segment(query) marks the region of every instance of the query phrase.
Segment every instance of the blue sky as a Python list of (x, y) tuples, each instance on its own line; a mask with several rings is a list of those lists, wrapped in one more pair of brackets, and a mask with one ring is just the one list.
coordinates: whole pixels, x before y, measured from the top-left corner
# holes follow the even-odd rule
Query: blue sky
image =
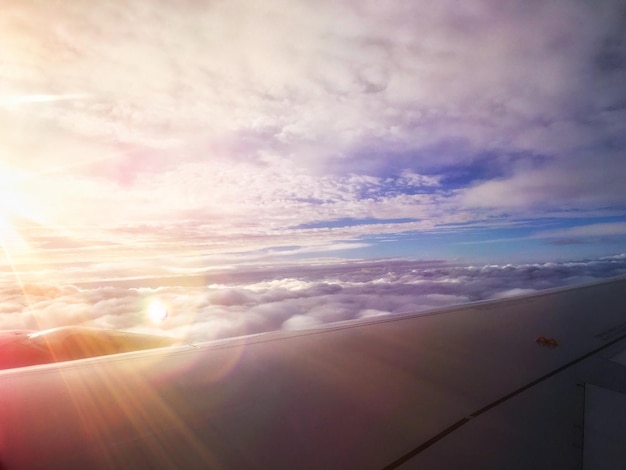
[(626, 252), (626, 55), (623, 1), (607, 0), (589, 3), (566, 0), (498, 2), (483, 0), (427, 2), (235, 1), (162, 2), (157, 0), (80, 2), (68, 0), (61, 9), (49, 2), (7, 0), (0, 7), (3, 46), (0, 79), (0, 232), (6, 278), (71, 281), (102, 275), (125, 277), (192, 273), (212, 267), (319, 260), (388, 258), (482, 262), (536, 262), (609, 256)]

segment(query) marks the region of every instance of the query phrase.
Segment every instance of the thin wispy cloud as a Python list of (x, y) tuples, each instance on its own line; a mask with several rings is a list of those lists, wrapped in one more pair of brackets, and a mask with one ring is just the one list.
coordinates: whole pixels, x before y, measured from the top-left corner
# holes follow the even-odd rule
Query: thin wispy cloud
[(90, 95), (74, 93), (69, 94), (35, 94), (11, 96), (0, 96), (0, 107), (5, 106), (12, 106), (24, 104), (51, 103), (62, 101), (67, 101), (88, 99)]
[(626, 222), (615, 222), (613, 223), (603, 223), (586, 225), (569, 228), (538, 232), (535, 236), (541, 238), (578, 238), (601, 237), (621, 236), (626, 235)]

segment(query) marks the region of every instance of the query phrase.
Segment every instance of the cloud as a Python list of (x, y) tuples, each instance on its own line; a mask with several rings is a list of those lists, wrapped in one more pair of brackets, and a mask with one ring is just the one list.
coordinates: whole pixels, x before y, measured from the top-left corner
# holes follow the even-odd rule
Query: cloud
[(615, 222), (611, 223), (598, 223), (569, 228), (538, 232), (535, 236), (538, 238), (578, 238), (601, 237), (626, 235), (626, 222)]
[(558, 210), (585, 209), (612, 206), (620, 207), (626, 199), (626, 192), (621, 181), (626, 175), (626, 170), (623, 165), (616, 165), (621, 156), (615, 151), (593, 156), (588, 151), (578, 155), (570, 155), (566, 161), (552, 161), (539, 168), (521, 169), (508, 178), (497, 179), (477, 184), (463, 192), (463, 203), (471, 207), (503, 208), (517, 210), (533, 210), (543, 212)]
[[(504, 6), (489, 1), (439, 2), (436, 7), (422, 2), (349, 3), (272, 1), (262, 6), (241, 2), (188, 2), (174, 6), (155, 0), (132, 6), (109, 0), (91, 6), (72, 1), (63, 10), (38, 1), (8, 1), (1, 25), (8, 39), (3, 45), (3, 80), (11, 97), (40, 97), (38, 107), (23, 107), (0, 117), (3, 153), (13, 166), (50, 169), (22, 184), (49, 218), (66, 224), (77, 218), (86, 223), (110, 226), (137, 221), (175, 220), (198, 214), (216, 229), (250, 223), (271, 226), (331, 219), (335, 216), (422, 217), (441, 222), (456, 214), (476, 218), (472, 210), (497, 207), (524, 209), (548, 202), (552, 206), (596, 207), (623, 200), (621, 160), (615, 157), (623, 146), (624, 90), (622, 7), (618, 1), (603, 1), (598, 4), (514, 1)], [(544, 168), (512, 167), (501, 179), (473, 185), (460, 200), (442, 187), (447, 173), (472, 164), (483, 156), (506, 167), (522, 155), (546, 157), (550, 163)], [(396, 197), (376, 193), (394, 173), (406, 186), (395, 185)], [(439, 198), (415, 197), (415, 187), (430, 188)], [(593, 149), (584, 157), (570, 157), (582, 148)], [(367, 192), (373, 176), (374, 196)], [(609, 159), (611, 144), (619, 150)]]
[(89, 98), (89, 95), (77, 93), (69, 93), (65, 94), (36, 94), (24, 95), (4, 96), (0, 96), (0, 107), (7, 106), (12, 106), (26, 104), (47, 103), (52, 102), (74, 100), (80, 100)]
[[(501, 298), (626, 274), (626, 256), (618, 255), (613, 257), (573, 262), (508, 265), (457, 265), (439, 261), (428, 262), (391, 260), (351, 262), (320, 265), (283, 266), (279, 268), (240, 268), (224, 277), (224, 283), (186, 283), (184, 278), (161, 287), (144, 287), (147, 280), (135, 279), (108, 285), (59, 286), (25, 285), (24, 290), (6, 283), (0, 290), (2, 305), (0, 316), (0, 329), (42, 329), (65, 325), (83, 325), (171, 335), (193, 341), (204, 341), (276, 330), (311, 328), (331, 323), (374, 316), (426, 311), (476, 301)], [(154, 325), (149, 318), (149, 306), (156, 298), (168, 309), (167, 321)]]
[[(39, 285), (49, 279), (81, 289), (56, 300), (34, 294), (28, 308), (17, 295), (5, 304), (24, 313), (3, 322), (33, 327), (78, 322), (118, 328), (142, 326), (144, 303), (152, 296), (164, 296), (175, 313), (166, 330), (198, 339), (317, 324), (376, 314), (420, 310), (485, 298), (513, 289), (541, 289), (567, 280), (543, 265), (534, 279), (530, 267), (483, 268), (424, 267), (421, 275), (405, 271), (395, 261), (389, 273), (379, 273), (379, 266), (341, 265), (339, 256), (389, 251), (452, 253), (468, 257), (488, 251), (494, 241), (525, 241), (498, 245), (492, 252), (534, 251), (541, 244), (583, 253), (602, 243), (621, 241), (623, 223), (605, 224), (625, 217), (626, 73), (624, 6), (619, 0), (593, 2), (476, 0), (428, 2), (305, 2), (278, 0), (255, 4), (241, 0), (179, 2), (102, 0), (95, 4), (69, 0), (64, 8), (34, 0), (5, 0), (1, 8), (2, 52), (0, 119), (0, 237), (6, 248), (0, 280)], [(315, 256), (346, 269), (334, 278), (307, 265), (296, 272), (278, 266)], [(151, 292), (129, 291), (134, 282)], [(588, 227), (570, 228), (575, 218)], [(283, 273), (276, 278), (261, 266)], [(572, 279), (578, 275), (561, 265)]]
[(536, 232), (530, 236), (531, 239), (546, 240), (551, 244), (555, 246), (562, 246), (620, 244), (626, 237), (626, 223), (622, 222), (605, 222), (548, 230), (541, 230)]
[(503, 299), (511, 297), (520, 296), (537, 292), (533, 289), (513, 288), (514, 289), (507, 290), (493, 295), (490, 299)]

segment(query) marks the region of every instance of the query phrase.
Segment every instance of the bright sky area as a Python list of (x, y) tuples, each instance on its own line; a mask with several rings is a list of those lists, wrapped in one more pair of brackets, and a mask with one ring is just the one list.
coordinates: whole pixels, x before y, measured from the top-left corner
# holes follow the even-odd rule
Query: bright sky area
[[(622, 0), (469, 1), (209, 1), (121, 0), (46, 2), (30, 0), (4, 0), (0, 6), (0, 221), (2, 278), (6, 285), (54, 285), (63, 289), (86, 282), (133, 278), (202, 275), (219, 284), (226, 273), (282, 266), (323, 267), (325, 284), (333, 267), (384, 259), (455, 265), (536, 265), (597, 260), (614, 264), (626, 250), (626, 12)], [(92, 298), (75, 316), (61, 319), (37, 306), (37, 321), (5, 316), (4, 328), (95, 321)], [(20, 314), (37, 303), (33, 299), (2, 308)], [(346, 318), (358, 317), (362, 311), (393, 312), (395, 306), (364, 307)], [(308, 311), (303, 303), (272, 328)], [(587, 279), (586, 272), (567, 279)], [(280, 292), (296, 292), (286, 284)]]

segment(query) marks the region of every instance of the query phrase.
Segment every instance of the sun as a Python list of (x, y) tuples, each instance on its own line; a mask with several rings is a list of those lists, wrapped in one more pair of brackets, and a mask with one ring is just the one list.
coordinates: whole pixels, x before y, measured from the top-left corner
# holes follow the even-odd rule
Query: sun
[(159, 299), (153, 299), (150, 303), (148, 307), (148, 315), (151, 321), (155, 323), (159, 323), (164, 322), (168, 315), (168, 310), (166, 305)]
[(0, 236), (2, 236), (8, 231), (12, 228), (12, 227), (8, 220), (5, 216), (0, 205)]
[(23, 254), (30, 251), (30, 247), (24, 235), (24, 224), (35, 223), (40, 219), (24, 193), (20, 189), (20, 183), (24, 179), (24, 175), (13, 169), (4, 165), (0, 165), (0, 241), (1, 247), (6, 257)]
[(24, 293), (24, 285), (20, 274), (16, 266), (16, 257), (28, 251), (29, 247), (27, 242), (20, 234), (11, 221), (10, 214), (5, 208), (5, 204), (2, 204), (2, 200), (3, 194), (0, 194), (0, 265), (7, 265), (14, 274), (15, 279)]
[[(11, 208), (7, 208), (3, 202), (0, 202), (0, 242), (5, 253), (18, 254), (22, 253), (28, 249), (28, 245), (26, 241), (15, 226), (12, 219), (15, 212)], [(2, 194), (0, 194), (0, 198), (2, 198)]]

